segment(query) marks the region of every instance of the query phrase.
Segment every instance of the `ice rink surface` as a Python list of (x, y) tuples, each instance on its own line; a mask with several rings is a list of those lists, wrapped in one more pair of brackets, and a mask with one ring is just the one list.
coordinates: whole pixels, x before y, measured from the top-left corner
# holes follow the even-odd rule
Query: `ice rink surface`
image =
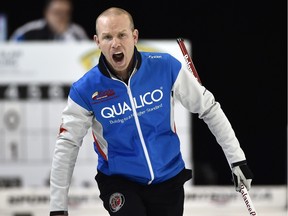
[[(185, 189), (185, 195), (184, 212), (183, 216), (247, 216), (251, 215), (266, 216), (288, 216), (287, 205), (287, 186), (254, 186), (249, 192), (250, 197), (257, 214), (248, 211), (248, 209), (244, 200), (240, 193), (235, 192), (234, 188), (229, 186), (221, 187), (217, 186), (205, 187), (193, 186)], [(49, 215), (49, 188), (22, 188), (0, 189), (0, 216), (42, 216)], [(94, 188), (71, 188), (69, 194), (69, 216), (109, 216), (104, 208), (100, 199), (98, 190)]]

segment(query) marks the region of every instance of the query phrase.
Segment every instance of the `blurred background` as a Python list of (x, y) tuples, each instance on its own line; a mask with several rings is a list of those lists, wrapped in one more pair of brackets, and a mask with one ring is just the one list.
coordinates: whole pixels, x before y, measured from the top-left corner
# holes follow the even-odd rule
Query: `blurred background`
[[(234, 129), (247, 158), (250, 167), (255, 175), (252, 185), (264, 188), (272, 186), (287, 186), (287, 1), (281, 0), (230, 1), (226, 0), (215, 1), (211, 0), (170, 1), (86, 0), (77, 1), (73, 0), (72, 21), (83, 27), (88, 37), (87, 41), (92, 42), (95, 31), (95, 18), (105, 9), (111, 6), (118, 6), (128, 10), (134, 18), (135, 24), (140, 33), (140, 38), (148, 41), (169, 40), (175, 40), (179, 37), (185, 38), (189, 46), (194, 63), (205, 87), (211, 91), (222, 106)], [(232, 186), (230, 168), (221, 149), (203, 121), (198, 119), (197, 115), (190, 114), (185, 117), (189, 123), (189, 137), (191, 145), (188, 151), (192, 161), (194, 177), (192, 184), (196, 186)], [(4, 64), (3, 58), (9, 59), (1, 48), (9, 44), (17, 47), (10, 39), (15, 30), (29, 21), (43, 17), (44, 1), (1, 0), (0, 7), (0, 63)], [(0, 188), (21, 185), (21, 179), (17, 178), (17, 174), (11, 175), (15, 162), (2, 151), (0, 155), (0, 167), (9, 167), (9, 171), (0, 168)], [(5, 83), (3, 76), (8, 75), (0, 72), (0, 100), (2, 100), (2, 111), (5, 112), (4, 101), (12, 98), (5, 97), (5, 91), (11, 83)], [(9, 122), (0, 119), (0, 147), (4, 150), (4, 144), (10, 137), (5, 128)], [(60, 87), (63, 96), (59, 96), (59, 90), (55, 89), (58, 99), (66, 97), (69, 87), (69, 79), (65, 82), (64, 77)], [(17, 89), (22, 92), (19, 97), (26, 98), (22, 91), (29, 91), (30, 86), (17, 85)], [(42, 85), (40, 90), (48, 92), (49, 88)], [(12, 115), (10, 123), (18, 120)], [(49, 172), (42, 181), (48, 180)], [(63, 104), (59, 104), (58, 108), (62, 108)], [(282, 200), (286, 199), (287, 206), (287, 194)], [(65, 52), (60, 58), (64, 58)]]

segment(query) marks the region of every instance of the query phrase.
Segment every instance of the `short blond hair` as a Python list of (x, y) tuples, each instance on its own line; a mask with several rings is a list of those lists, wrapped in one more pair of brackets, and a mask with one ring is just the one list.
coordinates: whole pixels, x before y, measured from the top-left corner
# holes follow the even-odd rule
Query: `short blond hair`
[(127, 15), (129, 20), (130, 20), (130, 25), (132, 32), (134, 29), (134, 21), (131, 14), (127, 11), (121, 8), (117, 7), (112, 7), (110, 8), (109, 8), (102, 12), (96, 19), (95, 24), (95, 28), (96, 34), (97, 36), (97, 25), (99, 18), (106, 16), (115, 15), (123, 15), (123, 14)]

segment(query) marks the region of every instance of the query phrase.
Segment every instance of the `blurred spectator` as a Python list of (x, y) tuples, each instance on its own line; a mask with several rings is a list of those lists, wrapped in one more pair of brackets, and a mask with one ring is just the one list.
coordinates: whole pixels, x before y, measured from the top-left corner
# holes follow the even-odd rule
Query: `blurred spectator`
[(44, 10), (43, 18), (37, 20), (31, 21), (16, 29), (10, 38), (10, 40), (15, 41), (38, 40), (52, 40), (56, 41), (60, 40), (67, 41), (71, 41), (88, 40), (89, 38), (83, 27), (77, 24), (72, 22), (72, 12), (73, 6), (71, 0), (47, 0), (45, 5)]
[(0, 13), (0, 42), (2, 41), (6, 41), (7, 37), (7, 19), (6, 14), (2, 13)]

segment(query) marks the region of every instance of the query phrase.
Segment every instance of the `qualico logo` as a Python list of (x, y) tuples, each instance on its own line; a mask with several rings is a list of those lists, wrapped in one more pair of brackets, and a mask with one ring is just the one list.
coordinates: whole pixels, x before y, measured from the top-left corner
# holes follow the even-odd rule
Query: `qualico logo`
[[(163, 92), (160, 87), (160, 89), (155, 89), (154, 91), (150, 92), (146, 92), (145, 94), (141, 95), (140, 94), (137, 98), (135, 97), (133, 98), (134, 104), (136, 109), (143, 107), (147, 106), (145, 105), (150, 105), (156, 102), (160, 102), (163, 97)], [(110, 107), (104, 107), (101, 111), (101, 113), (102, 117), (107, 118), (112, 118), (125, 114), (125, 112), (130, 111), (132, 111), (132, 107), (131, 107), (125, 102), (121, 103), (119, 103)]]

